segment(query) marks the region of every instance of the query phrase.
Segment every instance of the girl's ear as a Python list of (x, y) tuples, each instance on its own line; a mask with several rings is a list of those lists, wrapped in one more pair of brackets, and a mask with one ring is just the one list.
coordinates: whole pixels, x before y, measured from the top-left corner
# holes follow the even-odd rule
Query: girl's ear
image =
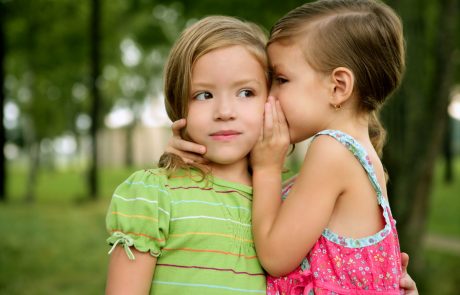
[(330, 100), (331, 105), (340, 106), (346, 102), (352, 95), (354, 87), (354, 76), (351, 70), (347, 68), (343, 67), (339, 67), (334, 69), (331, 75), (332, 84), (333, 88), (332, 94)]

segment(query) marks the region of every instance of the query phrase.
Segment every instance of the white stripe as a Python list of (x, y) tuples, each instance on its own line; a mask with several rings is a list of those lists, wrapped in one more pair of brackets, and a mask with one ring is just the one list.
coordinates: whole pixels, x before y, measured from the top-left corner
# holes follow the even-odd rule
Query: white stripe
[(155, 200), (151, 200), (144, 198), (139, 197), (133, 198), (125, 198), (117, 194), (113, 194), (113, 198), (114, 197), (124, 200), (123, 201), (131, 202), (132, 201), (143, 201), (149, 203), (157, 203), (159, 202)]
[[(113, 197), (115, 197), (127, 202), (137, 201), (141, 201), (153, 204), (158, 204), (158, 201), (154, 200), (150, 200), (143, 198), (138, 197), (134, 198), (125, 198), (117, 194), (113, 194)], [(169, 216), (170, 214), (169, 212), (162, 208), (158, 206), (157, 205), (158, 210), (159, 210)]]
[(151, 187), (159, 189), (157, 190), (166, 194), (168, 194), (170, 193), (166, 190), (162, 189), (161, 190), (159, 185), (151, 184), (147, 184), (141, 181), (138, 182), (134, 182), (126, 181), (123, 183), (134, 185), (141, 185), (145, 187)]
[(169, 216), (170, 214), (170, 213), (160, 207), (158, 207), (159, 210)]
[(155, 280), (151, 283), (155, 284), (168, 285), (175, 285), (191, 287), (201, 287), (217, 289), (223, 289), (227, 290), (243, 292), (248, 293), (259, 293), (264, 294), (267, 292), (264, 290), (250, 290), (246, 289), (236, 288), (225, 286), (215, 285), (203, 284), (183, 283), (179, 282), (175, 282), (159, 281)]
[(208, 216), (184, 216), (186, 217), (172, 218), (170, 220), (171, 222), (180, 220), (191, 219), (211, 219), (215, 220), (226, 221), (244, 226), (250, 227), (252, 225), (250, 224), (240, 223), (240, 222), (230, 219), (220, 218)]
[(184, 200), (180, 201), (174, 201), (170, 202), (173, 204), (188, 203), (198, 203), (205, 204), (213, 206), (219, 206), (219, 205), (223, 206), (227, 208), (237, 209), (241, 209), (249, 212), (250, 210), (249, 208), (238, 206), (232, 206), (226, 205), (223, 203), (218, 203), (202, 201), (194, 200)]

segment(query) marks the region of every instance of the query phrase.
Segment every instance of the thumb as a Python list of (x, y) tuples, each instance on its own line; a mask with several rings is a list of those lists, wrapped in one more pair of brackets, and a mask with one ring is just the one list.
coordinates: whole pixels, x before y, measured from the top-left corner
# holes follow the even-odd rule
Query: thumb
[(402, 271), (403, 273), (407, 273), (407, 269), (409, 262), (409, 255), (407, 253), (401, 252), (401, 261)]

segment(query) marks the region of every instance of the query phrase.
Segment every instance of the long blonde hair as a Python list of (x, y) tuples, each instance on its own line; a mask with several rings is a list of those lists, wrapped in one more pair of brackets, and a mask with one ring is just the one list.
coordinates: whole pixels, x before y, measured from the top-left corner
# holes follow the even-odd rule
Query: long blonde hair
[[(259, 26), (252, 23), (243, 21), (233, 17), (223, 16), (209, 16), (197, 22), (183, 31), (179, 38), (173, 46), (171, 50), (165, 67), (164, 80), (164, 90), (166, 110), (169, 117), (172, 121), (187, 117), (189, 104), (191, 95), (190, 91), (193, 66), (200, 57), (213, 50), (236, 45), (244, 46), (254, 56), (264, 69), (268, 69), (268, 63), (265, 48), (267, 39), (266, 35)], [(165, 168), (170, 171), (174, 171), (180, 168), (196, 167), (199, 171), (203, 172), (203, 167), (194, 163), (186, 164), (179, 157), (165, 152), (160, 159), (159, 166)], [(268, 81), (268, 71), (267, 73), (267, 83)]]
[(268, 45), (275, 42), (296, 40), (301, 42), (306, 60), (315, 70), (325, 73), (331, 73), (336, 67), (345, 67), (350, 69), (355, 77), (354, 91), (358, 98), (360, 111), (369, 112), (369, 135), (376, 150), (381, 157), (386, 133), (378, 118), (378, 111), (388, 96), (400, 85), (405, 68), (405, 53), (402, 23), (397, 14), (388, 6), (384, 3), (372, 0), (320, 0), (311, 3), (307, 3), (291, 11), (278, 21), (272, 28)]

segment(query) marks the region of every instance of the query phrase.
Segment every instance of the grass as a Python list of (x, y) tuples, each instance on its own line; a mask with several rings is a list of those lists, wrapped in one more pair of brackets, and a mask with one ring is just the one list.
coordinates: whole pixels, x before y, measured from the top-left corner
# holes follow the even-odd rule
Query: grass
[(101, 294), (104, 286), (103, 278), (105, 274), (107, 261), (106, 250), (103, 238), (105, 236), (104, 217), (105, 203), (100, 202), (96, 204), (87, 204), (76, 206), (72, 204), (39, 204), (29, 205), (17, 203), (0, 207), (0, 231), (2, 235), (0, 243), (0, 294)]
[(460, 158), (457, 158), (454, 167), (454, 175), (456, 176), (456, 180), (451, 183), (445, 183), (443, 180), (444, 162), (440, 161), (437, 166), (434, 176), (434, 183), (433, 192), (430, 205), (430, 213), (428, 219), (428, 231), (433, 233), (460, 238)]
[(453, 295), (459, 294), (460, 276), (460, 256), (453, 254), (442, 252), (438, 250), (427, 249), (425, 250), (426, 266), (424, 278), (417, 281), (417, 284), (420, 294)]
[(0, 294), (99, 294), (103, 293), (108, 259), (107, 252), (105, 222), (105, 214), (111, 194), (117, 185), (125, 179), (132, 171), (126, 169), (112, 170), (104, 170), (100, 173), (101, 199), (95, 202), (83, 201), (88, 199), (85, 195), (85, 179), (82, 173), (75, 171), (60, 172), (56, 171), (42, 171), (38, 178), (36, 202), (30, 204), (24, 202), (26, 171), (17, 167), (9, 171), (9, 203), (0, 205)]
[[(441, 160), (437, 165), (434, 176), (434, 182), (430, 206), (430, 212), (428, 217), (427, 230), (430, 233), (451, 238), (460, 242), (460, 178), (460, 158), (457, 158), (454, 167), (454, 174), (456, 178), (452, 183), (445, 183), (443, 179), (444, 164)], [(438, 249), (425, 249), (426, 267), (425, 271), (426, 277), (418, 283), (419, 289), (421, 294), (458, 294), (460, 282), (460, 257), (458, 253), (453, 253), (443, 252)]]
[[(81, 172), (73, 170), (64, 172), (52, 171), (42, 171), (37, 180), (37, 201), (31, 204), (24, 203), (26, 171), (18, 167), (9, 170), (9, 203), (0, 205), (0, 294), (29, 294), (33, 295), (46, 294), (103, 294), (108, 259), (107, 252), (105, 224), (105, 214), (111, 194), (115, 187), (134, 171), (133, 169), (105, 169), (100, 172), (101, 190), (101, 199), (95, 202), (82, 202), (85, 198), (85, 178)], [(437, 167), (428, 226), (428, 232), (460, 238), (460, 197), (460, 159), (457, 159), (456, 166), (457, 181), (447, 186), (442, 181), (442, 163)], [(427, 279), (417, 282), (421, 294), (456, 294), (460, 280), (460, 256), (431, 249), (425, 251), (427, 262)]]

